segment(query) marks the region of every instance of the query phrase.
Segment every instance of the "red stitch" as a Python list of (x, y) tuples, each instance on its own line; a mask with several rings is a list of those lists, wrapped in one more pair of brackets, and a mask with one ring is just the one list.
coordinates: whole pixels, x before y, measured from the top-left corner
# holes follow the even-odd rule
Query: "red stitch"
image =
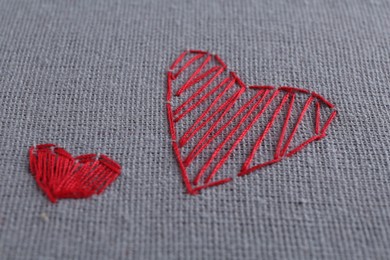
[[(244, 130), (239, 137), (233, 144), (231, 148), (229, 150), (218, 163), (217, 165), (212, 172), (208, 177), (205, 182), (208, 183), (215, 175), (219, 169), (228, 158), (233, 151), (236, 146), (240, 143), (247, 133), (252, 127), (268, 107), (274, 99), (279, 93), (280, 92), (276, 91), (274, 93), (261, 110), (252, 121)], [(236, 131), (243, 121), (245, 122), (245, 121), (247, 117), (246, 115), (244, 120), (240, 121), (240, 122), (234, 130), (235, 131)], [(215, 152), (217, 154), (222, 147), (221, 145)], [(247, 115), (252, 114), (254, 110), (251, 109), (249, 113)], [(253, 108), (257, 108), (259, 106), (255, 105)], [(261, 102), (260, 100), (259, 105)], [(229, 135), (228, 138), (230, 139)]]
[(241, 177), (250, 173), (254, 171), (264, 167), (267, 166), (274, 164), (282, 160), (282, 157), (279, 158), (275, 159), (274, 159), (270, 161), (260, 164), (240, 172), (240, 173), (237, 175)]
[(121, 166), (116, 162), (107, 156), (105, 155), (100, 155), (100, 156), (99, 160), (108, 167), (115, 172), (120, 173), (121, 169)]
[[(206, 133), (192, 151), (185, 161), (187, 165), (202, 151), (218, 136), (230, 125), (232, 121), (238, 117), (244, 110), (250, 106), (257, 97), (262, 95), (261, 99), (257, 101), (251, 109), (249, 113), (245, 114), (245, 115), (241, 120), (239, 124), (231, 131), (223, 143), (224, 144), (229, 141), (231, 137), (236, 131), (242, 122), (246, 120), (246, 118), (250, 116), (250, 112), (257, 108), (264, 99), (268, 95), (268, 91), (264, 92), (259, 92), (255, 97), (248, 102), (226, 123), (209, 139), (205, 141), (207, 137), (211, 134), (211, 131), (206, 132)], [(208, 164), (210, 164), (217, 153), (214, 153), (209, 160)], [(202, 171), (198, 174), (201, 176), (196, 178), (194, 182), (197, 183), (199, 178), (203, 175)], [(220, 150), (223, 145), (221, 145), (216, 149)], [(207, 168), (205, 163), (204, 168)]]
[[(280, 162), (284, 158), (293, 156), (313, 142), (324, 138), (328, 128), (338, 112), (334, 111), (327, 115), (329, 109), (333, 109), (334, 105), (318, 94), (305, 89), (287, 86), (276, 88), (272, 86), (253, 86), (247, 87), (234, 71), (228, 71), (225, 62), (217, 55), (213, 55), (205, 51), (190, 50), (181, 54), (171, 66), (167, 74), (167, 113), (173, 149), (180, 167), (181, 174), (188, 193), (197, 194), (203, 189), (224, 184), (231, 181), (231, 177), (214, 180), (233, 153), (238, 152), (236, 148), (246, 137), (248, 132), (253, 130), (255, 125), (265, 113), (270, 113), (270, 118), (249, 151), (242, 163), (238, 176), (243, 176), (261, 168)], [(279, 120), (281, 128), (271, 159), (251, 166), (256, 154), (263, 156), (263, 152), (259, 153), (260, 148), (269, 135), (270, 131)], [(298, 130), (308, 112), (314, 113), (315, 122), (311, 124), (313, 131), (307, 134), (314, 135), (304, 140), (297, 139), (297, 132), (305, 131), (309, 129)], [(190, 177), (189, 167), (193, 165), (194, 160), (204, 159), (204, 163), (198, 164), (199, 169), (190, 173), (195, 175)], [(254, 94), (240, 106), (236, 105), (245, 92)], [(180, 100), (181, 104), (173, 108), (172, 101), (173, 85), (175, 85), (175, 100)], [(297, 96), (307, 96), (304, 106), (300, 110)], [(298, 117), (291, 126), (290, 122), (293, 114), (298, 108)], [(185, 132), (177, 136), (176, 128), (177, 124)], [(178, 97), (185, 91), (189, 93), (189, 97), (184, 99)], [(193, 121), (183, 120), (187, 122), (182, 123), (181, 118), (194, 117)], [(275, 108), (270, 109), (279, 95), (280, 99)], [(286, 115), (281, 118), (280, 113), (286, 106)], [(207, 157), (203, 154), (204, 150), (212, 153)], [(199, 111), (201, 104), (206, 105), (204, 109)], [(178, 77), (183, 84), (176, 83)], [(321, 118), (326, 119), (322, 126)], [(236, 92), (231, 90), (238, 86)], [(299, 143), (296, 147), (291, 143)], [(188, 152), (186, 156), (182, 150)], [(321, 107), (321, 103), (327, 106)], [(314, 100), (315, 105), (311, 106)], [(271, 93), (271, 97), (266, 97)]]
[(225, 69), (227, 68), (227, 66), (224, 62), (218, 55), (214, 55), (214, 56), (217, 61), (218, 62), (219, 62), (221, 66)]
[(192, 190), (192, 192), (191, 192), (193, 195), (198, 193), (201, 190), (207, 188), (216, 186), (224, 184), (229, 182), (233, 180), (232, 178), (226, 178), (215, 182), (209, 183), (206, 184), (198, 187)]
[(285, 95), (280, 104), (276, 109), (273, 115), (265, 128), (263, 132), (258, 139), (255, 144), (250, 155), (248, 157), (246, 161), (243, 165), (241, 171), (241, 172), (245, 172), (249, 166), (255, 154), (260, 146), (266, 135), (272, 126), (272, 125), (280, 112), (283, 106), (289, 97), (290, 95), (288, 94), (286, 95)]
[(282, 148), (282, 146), (285, 134), (287, 129), (288, 123), (290, 118), (294, 103), (295, 99), (295, 94), (292, 94), (289, 108), (288, 109), (284, 123), (282, 129), (277, 146), (274, 155), (274, 159), (276, 159), (280, 157), (280, 151)]
[(231, 72), (230, 71), (230, 75), (234, 78), (235, 78), (236, 82), (243, 88), (247, 87), (246, 86), (236, 74), (237, 73)]
[[(185, 85), (185, 89), (186, 89), (196, 84), (213, 73), (220, 70), (221, 71), (222, 71), (220, 66), (215, 66), (213, 67), (202, 74), (198, 76), (190, 81)], [(215, 74), (218, 75), (220, 74)], [(184, 90), (184, 87), (183, 88)]]
[[(199, 124), (198, 123), (202, 121), (203, 119), (207, 114), (216, 104), (227, 91), (233, 86), (235, 81), (231, 80), (227, 85), (225, 88), (217, 97), (212, 103), (202, 114), (187, 131), (183, 135), (179, 142), (180, 146), (181, 147), (185, 145), (189, 139), (193, 137), (197, 132), (213, 118), (223, 109), (227, 106), (227, 105), (232, 103), (231, 101), (233, 98), (234, 100), (236, 95), (233, 95), (229, 100), (224, 103), (211, 115), (200, 125), (194, 130), (194, 127)], [(225, 80), (220, 83), (216, 88), (220, 88), (221, 86), (225, 85), (230, 78), (226, 78), (226, 82)], [(201, 100), (204, 101), (203, 97)], [(227, 111), (227, 109), (224, 110)]]
[(55, 203), (58, 199), (71, 198), (86, 198), (96, 194), (100, 194), (120, 175), (121, 169), (120, 165), (105, 155), (87, 154), (73, 157), (64, 149), (51, 144), (44, 144), (29, 148), (30, 170), (38, 185), (46, 195), (51, 202)]
[(175, 62), (171, 65), (170, 70), (173, 71), (178, 64), (182, 61), (185, 56), (186, 56), (187, 52), (183, 52)]
[(331, 108), (332, 108), (336, 107), (331, 103), (325, 99), (325, 98), (318, 94), (314, 92), (312, 92), (312, 96), (313, 96), (317, 98)]
[(190, 53), (203, 54), (208, 54), (208, 52), (207, 51), (197, 50), (189, 50)]
[[(176, 115), (187, 105), (194, 99), (201, 94), (201, 92), (209, 86), (209, 85), (213, 80), (216, 77), (223, 71), (221, 70), (219, 70), (212, 78), (203, 85), (192, 95), (184, 102), (177, 108), (176, 108), (174, 112), (173, 111), (174, 115)], [(178, 116), (175, 120), (177, 122), (189, 112), (192, 110), (187, 109), (190, 111), (185, 111), (183, 114)], [(198, 104), (197, 104), (192, 107), (195, 107), (204, 101), (207, 97), (200, 99)], [(215, 92), (218, 88), (217, 87), (213, 93), (212, 91), (210, 95)]]
[(322, 134), (325, 135), (325, 133), (330, 124), (334, 119), (337, 114), (337, 111), (336, 111), (332, 112), (332, 113), (324, 125), (323, 129), (321, 131)]
[(306, 146), (312, 142), (318, 140), (322, 138), (324, 136), (314, 136), (312, 137), (307, 140), (291, 151), (287, 154), (287, 157), (290, 157), (295, 154), (301, 150)]
[(208, 55), (206, 59), (203, 62), (197, 69), (189, 78), (187, 82), (176, 92), (176, 96), (179, 96), (192, 85), (190, 84), (193, 80), (207, 64), (208, 64), (212, 57), (210, 56), (212, 55)]
[(309, 93), (311, 92), (305, 89), (292, 87), (286, 86), (281, 86), (283, 87), (279, 87), (279, 90), (290, 92), (298, 92), (305, 93)]
[(60, 155), (69, 159), (72, 158), (72, 155), (69, 153), (64, 149), (59, 147), (55, 147), (54, 151), (59, 155)]
[(290, 143), (292, 140), (295, 134), (298, 129), (299, 125), (303, 118), (312, 101), (313, 101), (313, 96), (309, 96), (309, 97), (306, 102), (304, 107), (303, 108), (301, 113), (300, 114), (298, 119), (292, 132), (288, 138), (288, 139), (283, 149), (282, 150), (280, 155), (283, 156), (286, 152), (288, 148)]
[(320, 102), (317, 101), (316, 104), (316, 114), (315, 119), (316, 117), (315, 122), (315, 133), (318, 134), (319, 134), (320, 128), (320, 122), (321, 124), (320, 120), (321, 116), (320, 107)]
[(191, 59), (182, 67), (180, 69), (176, 74), (174, 74), (173, 78), (175, 78), (175, 79), (186, 69), (190, 66), (196, 61), (204, 56), (204, 54), (200, 54), (195, 56)]
[[(176, 132), (174, 126), (173, 115), (172, 108), (170, 103), (170, 99), (167, 100), (168, 103), (166, 104), (168, 117), (170, 133), (171, 134), (172, 142), (173, 149), (176, 155), (179, 166), (181, 170), (183, 180), (186, 186), (188, 192), (190, 193), (192, 192), (192, 188), (187, 174), (185, 166), (183, 165), (183, 161), (181, 157), (181, 155), (176, 139), (177, 141)], [(168, 91), (172, 88), (169, 84), (168, 89), (167, 97), (170, 97), (170, 92)], [(171, 79), (170, 81), (170, 77), (168, 77), (168, 82), (170, 85)]]
[[(198, 143), (193, 149), (184, 161), (185, 165), (188, 165), (196, 156), (198, 154), (217, 136), (229, 125), (227, 124), (226, 124), (219, 129), (218, 132), (209, 139), (207, 139), (220, 121), (226, 114), (234, 104), (235, 100), (239, 99), (237, 98), (245, 91), (241, 88), (237, 93), (233, 95), (232, 100), (221, 116), (218, 119), (202, 137), (200, 141)], [(231, 119), (231, 120), (235, 120), (236, 115)], [(209, 118), (205, 121), (208, 122)]]

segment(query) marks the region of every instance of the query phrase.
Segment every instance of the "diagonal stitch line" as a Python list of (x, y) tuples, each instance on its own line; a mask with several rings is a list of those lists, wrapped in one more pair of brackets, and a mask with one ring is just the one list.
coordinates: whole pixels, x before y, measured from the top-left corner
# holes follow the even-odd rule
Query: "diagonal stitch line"
[[(222, 67), (224, 71), (227, 67), (225, 63), (220, 59), (218, 55), (214, 55), (215, 60), (220, 64), (220, 68), (221, 67)], [(208, 54), (207, 52), (203, 51), (193, 50), (188, 51), (191, 53), (195, 53)], [(173, 66), (179, 62), (175, 61), (174, 65), (171, 66)], [(193, 81), (197, 81), (200, 79), (196, 79)], [(209, 70), (209, 71), (214, 69), (213, 68)], [(179, 60), (181, 57), (178, 58), (178, 59)], [(219, 67), (219, 66), (215, 66), (215, 67)], [(212, 54), (211, 56), (213, 56)]]
[(216, 54), (215, 53), (214, 57), (217, 61), (222, 67), (227, 68), (227, 66), (223, 60)]
[[(91, 166), (88, 163), (85, 163), (85, 164), (81, 166), (81, 168), (76, 171), (72, 176), (64, 180), (64, 183), (63, 181), (58, 189), (59, 190), (69, 190), (77, 186), (78, 185), (74, 183), (77, 181), (83, 182), (83, 181), (87, 180), (88, 176), (87, 172)], [(94, 168), (96, 166), (97, 162), (95, 162), (92, 166)], [(77, 163), (76, 165), (80, 166), (81, 165)], [(78, 178), (81, 176), (81, 179)]]
[[(218, 70), (213, 77), (204, 84), (201, 86), (200, 86), (198, 90), (193, 94), (176, 109), (175, 108), (174, 115), (177, 115), (180, 111), (181, 110), (198, 96), (223, 72), (223, 70), (222, 68)], [(193, 105), (184, 112), (182, 114), (186, 115), (187, 113), (191, 112), (192, 109), (191, 108), (195, 105)], [(197, 104), (199, 104), (203, 102), (206, 98), (201, 97)], [(221, 85), (219, 84), (218, 86), (213, 89), (218, 89)], [(184, 117), (180, 115), (178, 118)]]
[(319, 99), (320, 100), (324, 103), (330, 108), (334, 108), (334, 105), (327, 100), (322, 96), (316, 93), (317, 92), (312, 92), (312, 96)]
[[(221, 87), (223, 87), (229, 80), (233, 80), (229, 77), (231, 76), (229, 76), (225, 78), (214, 88), (219, 89)], [(193, 97), (199, 94), (202, 91), (199, 91), (199, 93), (195, 92), (188, 100), (184, 102), (181, 106), (187, 105), (191, 100), (189, 100), (195, 98)], [(180, 108), (178, 107), (175, 111), (176, 111)], [(202, 85), (201, 88), (203, 87)]]
[(180, 54), (180, 55), (174, 62), (170, 67), (169, 70), (172, 71), (174, 70), (177, 65), (181, 62), (188, 53), (187, 51), (184, 52)]
[[(223, 131), (219, 129), (215, 136), (211, 137), (210, 139), (206, 141), (207, 137), (209, 137), (212, 132), (218, 125), (225, 116), (233, 106), (238, 98), (245, 92), (245, 89), (240, 88), (231, 98), (231, 102), (226, 102), (228, 105), (221, 115), (219, 117), (206, 132), (196, 146), (194, 147), (185, 160), (184, 163), (187, 166), (195, 159), (197, 155), (201, 153), (212, 141), (218, 134), (218, 133)], [(223, 109), (223, 106), (219, 108)]]
[(202, 63), (196, 70), (189, 78), (185, 84), (176, 92), (176, 96), (180, 96), (182, 93), (188, 89), (188, 83), (192, 81), (202, 70), (210, 61), (212, 57), (210, 56), (212, 55), (208, 55), (204, 61)]
[[(194, 181), (194, 184), (197, 184), (204, 174), (207, 169), (211, 164), (215, 158), (219, 153), (223, 147), (232, 137), (239, 128), (246, 120), (260, 105), (265, 99), (269, 92), (270, 91), (265, 91), (263, 95), (260, 100), (258, 100), (248, 112), (239, 122), (228, 135), (222, 143), (221, 143), (210, 157), (209, 159), (204, 165), (199, 172), (197, 176)], [(244, 107), (242, 107), (237, 113), (237, 114), (241, 114), (244, 109)], [(231, 122), (234, 117), (233, 115), (233, 118), (224, 126), (230, 125)], [(213, 136), (214, 138), (221, 133), (219, 131), (217, 134)]]
[[(217, 103), (228, 90), (234, 85), (235, 81), (236, 80), (232, 79), (222, 92), (221, 92), (208, 108), (202, 114), (195, 122), (183, 135), (179, 142), (180, 147), (184, 146), (190, 139), (194, 136), (218, 114), (220, 113), (223, 108), (230, 104), (231, 104), (225, 111), (229, 109), (233, 105), (235, 100), (239, 97), (237, 97), (238, 91), (239, 93), (241, 89), (238, 90), (221, 105), (208, 117), (204, 120), (203, 119)], [(197, 125), (203, 120), (203, 121), (198, 127)], [(222, 118), (225, 113), (224, 114), (219, 117)]]
[[(89, 186), (94, 186), (98, 180), (102, 180), (102, 176), (101, 175), (104, 171), (104, 169), (97, 160), (95, 162), (89, 162), (88, 164), (90, 165), (91, 169), (87, 169), (85, 170), (85, 174), (83, 174), (83, 178), (76, 180), (76, 187), (80, 184), (78, 183), (82, 183), (89, 184), (84, 187), (84, 188), (88, 189), (92, 187)], [(92, 174), (96, 171), (97, 175)]]
[(337, 114), (337, 111), (333, 111), (331, 115), (330, 115), (328, 119), (324, 125), (323, 130), (322, 128), (321, 132), (324, 136), (327, 129), (330, 125), (330, 124), (334, 119)]
[(318, 136), (314, 136), (305, 141), (299, 145), (295, 148), (290, 151), (290, 152), (285, 156), (290, 157), (295, 154), (301, 150), (306, 146), (312, 142), (320, 139), (324, 137), (325, 136), (321, 136), (317, 135)]
[(278, 107), (276, 109), (270, 120), (267, 124), (263, 132), (258, 139), (255, 144), (253, 148), (251, 153), (244, 164), (243, 165), (241, 170), (242, 172), (246, 170), (252, 161), (260, 146), (268, 132), (272, 126), (275, 120), (278, 116), (282, 108), (290, 96), (290, 94), (285, 94), (285, 95), (282, 100)]
[(174, 79), (177, 79), (180, 74), (195, 62), (205, 56), (205, 54), (199, 54), (193, 57), (188, 61), (187, 61), (185, 65), (179, 69), (179, 70), (176, 74), (172, 74)]
[(98, 195), (107, 184), (108, 181), (112, 179), (112, 177), (109, 170), (107, 168), (100, 164), (97, 168), (96, 171), (100, 173), (96, 176), (91, 176), (90, 181), (89, 189), (96, 189)]
[(213, 182), (203, 185), (197, 187), (193, 189), (193, 192), (196, 193), (202, 189), (203, 189), (216, 186), (224, 184), (229, 182), (233, 180), (233, 178), (226, 178), (224, 179), (223, 179)]
[[(89, 166), (90, 168), (85, 169), (85, 174), (82, 175), (84, 175), (83, 178), (78, 179), (77, 181), (81, 183), (88, 183), (92, 184), (97, 181), (100, 180), (102, 180), (100, 175), (99, 177), (99, 173), (100, 174), (103, 172), (104, 168), (100, 165), (100, 161), (96, 160)], [(98, 174), (96, 175), (92, 174), (97, 171)]]
[(214, 72), (215, 72), (221, 69), (225, 69), (224, 68), (218, 65), (211, 68), (206, 71), (189, 82), (188, 81), (186, 89), (193, 86), (194, 85), (198, 83), (203, 80), (203, 79), (207, 77)]
[(280, 155), (283, 156), (286, 152), (290, 143), (292, 140), (299, 126), (299, 125), (303, 118), (306, 113), (306, 112), (310, 105), (313, 100), (313, 96), (311, 94), (307, 100), (297, 121), (294, 128), (287, 141)]
[(217, 164), (214, 169), (208, 177), (205, 182), (207, 183), (211, 181), (211, 179), (215, 176), (217, 172), (222, 166), (228, 158), (235, 148), (242, 140), (246, 135), (247, 133), (253, 126), (261, 116), (263, 114), (274, 99), (280, 92), (279, 90), (276, 90), (271, 97), (266, 103), (262, 109), (255, 117), (252, 121), (244, 130), (239, 137), (234, 143), (231, 147), (230, 149), (222, 158)]
[(274, 156), (274, 158), (275, 160), (280, 157), (280, 151), (282, 148), (283, 142), (287, 128), (291, 115), (292, 109), (293, 111), (293, 107), (295, 100), (295, 94), (292, 94), (290, 103), (286, 116), (278, 142)]
[[(239, 97), (246, 90), (240, 89), (239, 89), (222, 104), (209, 116), (193, 131), (192, 131), (190, 136), (191, 138), (194, 136), (203, 128), (209, 123), (211, 122), (212, 124), (208, 130), (206, 132), (206, 137), (208, 137), (212, 130), (213, 131), (218, 125), (218, 124), (225, 116), (235, 104), (235, 102)], [(218, 115), (220, 116), (214, 121), (212, 121), (213, 118), (217, 116)], [(223, 112), (224, 113), (220, 114), (222, 110)]]
[(235, 72), (230, 72), (230, 76), (231, 75), (235, 78), (237, 82), (242, 88), (246, 88), (246, 86), (236, 74)]
[[(268, 94), (263, 91), (259, 91), (255, 96), (251, 98), (248, 102), (233, 115), (232, 118), (221, 127), (218, 130), (211, 138), (207, 139), (207, 138), (211, 133), (214, 128), (211, 129), (204, 134), (201, 139), (198, 143), (193, 149), (187, 157), (185, 161), (188, 166), (194, 158), (195, 159), (197, 155), (203, 151), (207, 146), (229, 126), (233, 120), (239, 116), (244, 111), (248, 108), (248, 106), (260, 96), (263, 95), (262, 99), (261, 100)], [(223, 114), (223, 118), (226, 115), (229, 110), (227, 108)], [(240, 95), (245, 91), (245, 88), (241, 88)], [(222, 118), (221, 116), (220, 119)]]
[(263, 168), (263, 167), (271, 165), (276, 163), (282, 160), (282, 157), (279, 157), (279, 158), (271, 160), (261, 164), (255, 166), (245, 170), (246, 171), (242, 171), (237, 175), (241, 177), (250, 173), (256, 170)]
[[(219, 116), (219, 117), (211, 126), (202, 137), (200, 141), (198, 141), (198, 144), (193, 149), (184, 161), (187, 166), (191, 163), (191, 161), (195, 159), (195, 157), (205, 149), (218, 134), (218, 133), (205, 142), (205, 141), (210, 135), (214, 129), (218, 126), (220, 122), (230, 110), (234, 105), (237, 100), (245, 91), (246, 90), (241, 88), (226, 102), (227, 106), (224, 110), (225, 104), (218, 109), (220, 111), (215, 111), (216, 113), (215, 114), (217, 114), (224, 109), (223, 113)], [(214, 118), (214, 114), (212, 115), (203, 123), (206, 124), (210, 121), (213, 116)]]
[[(193, 150), (195, 152), (196, 152), (195, 156), (205, 149), (208, 145), (226, 129), (231, 123), (232, 122), (250, 106), (259, 96), (263, 95), (262, 99), (263, 97), (264, 99), (267, 94), (268, 96), (268, 92), (260, 91), (253, 97), (241, 108), (221, 127), (218, 130), (213, 136), (206, 141), (206, 139), (211, 133), (212, 129), (205, 133), (204, 135)], [(244, 91), (245, 93), (245, 88), (241, 88), (240, 91), (240, 96)], [(230, 111), (227, 108), (225, 112), (223, 115), (228, 114), (226, 113)]]
[(174, 114), (176, 115), (178, 113), (189, 103), (206, 88), (225, 70), (221, 67), (219, 69), (213, 77), (207, 81), (206, 82), (206, 83), (200, 86), (197, 91), (194, 92), (190, 97), (174, 110)]
[(320, 129), (320, 119), (321, 115), (320, 108), (320, 103), (318, 100), (316, 103), (316, 108), (315, 125), (315, 132), (318, 136)]

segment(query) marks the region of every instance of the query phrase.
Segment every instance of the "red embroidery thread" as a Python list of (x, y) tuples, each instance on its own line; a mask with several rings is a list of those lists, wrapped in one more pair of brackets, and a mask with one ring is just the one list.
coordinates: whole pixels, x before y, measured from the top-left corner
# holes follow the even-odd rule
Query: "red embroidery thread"
[(38, 185), (46, 195), (51, 202), (55, 203), (58, 199), (71, 198), (86, 198), (96, 194), (100, 194), (120, 175), (121, 169), (120, 165), (105, 155), (87, 154), (74, 157), (64, 149), (51, 144), (42, 144), (29, 149), (30, 170)]
[[(232, 181), (232, 177), (214, 180), (237, 147), (242, 143), (248, 132), (253, 130), (256, 123), (266, 116), (266, 112), (271, 112), (270, 118), (249, 152), (237, 176), (243, 176), (261, 168), (278, 162), (297, 153), (311, 143), (325, 137), (327, 129), (337, 114), (333, 104), (320, 95), (305, 89), (286, 86), (276, 88), (272, 86), (253, 86), (247, 87), (235, 73), (228, 70), (226, 65), (218, 55), (214, 55), (204, 51), (190, 50), (182, 53), (172, 64), (167, 73), (167, 113), (173, 149), (176, 156), (187, 191), (191, 194), (196, 194), (203, 189), (223, 184)], [(277, 122), (281, 123), (281, 130), (271, 159), (267, 161), (251, 166), (267, 135)], [(314, 114), (312, 136), (293, 146), (299, 128), (309, 111)], [(238, 103), (244, 95), (250, 91), (254, 94), (243, 105), (236, 107)], [(297, 97), (308, 96), (302, 108), (298, 106)], [(198, 168), (191, 172), (192, 178), (188, 169), (195, 164)], [(196, 163), (201, 155), (204, 162)], [(208, 157), (204, 155), (207, 151), (212, 153)], [(285, 110), (285, 117), (278, 116)], [(178, 130), (184, 130), (182, 134), (178, 136)], [(298, 118), (293, 122), (293, 114)], [(326, 120), (323, 124), (321, 118)]]

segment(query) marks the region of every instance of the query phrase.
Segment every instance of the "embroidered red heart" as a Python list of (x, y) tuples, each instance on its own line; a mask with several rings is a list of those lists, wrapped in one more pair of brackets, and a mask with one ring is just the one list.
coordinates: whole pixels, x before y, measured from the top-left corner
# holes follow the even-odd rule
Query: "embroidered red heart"
[(244, 176), (258, 169), (278, 162), (297, 153), (312, 142), (324, 138), (327, 130), (337, 113), (334, 109), (334, 105), (318, 94), (304, 89), (292, 87), (253, 86), (247, 87), (234, 72), (229, 71), (223, 61), (217, 56), (204, 51), (189, 50), (181, 54), (171, 66), (168, 72), (167, 93), (167, 111), (173, 148), (181, 170), (182, 177), (188, 192), (195, 195), (202, 189), (226, 183), (232, 180), (232, 175)]
[(72, 198), (86, 198), (96, 194), (100, 194), (120, 175), (121, 169), (120, 165), (105, 155), (88, 154), (74, 157), (64, 149), (51, 144), (43, 144), (29, 149), (30, 169), (38, 185), (48, 197), (51, 202), (55, 203), (57, 199)]

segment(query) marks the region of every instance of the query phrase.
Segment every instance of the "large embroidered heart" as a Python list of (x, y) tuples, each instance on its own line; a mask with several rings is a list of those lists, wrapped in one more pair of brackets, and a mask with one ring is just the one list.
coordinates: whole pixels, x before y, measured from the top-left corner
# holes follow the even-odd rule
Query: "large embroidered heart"
[(56, 203), (57, 199), (70, 198), (84, 198), (101, 193), (120, 175), (121, 169), (120, 165), (105, 155), (88, 154), (74, 157), (64, 149), (51, 144), (43, 144), (29, 148), (30, 169), (38, 185), (47, 196), (51, 202)]
[(196, 194), (202, 189), (226, 183), (232, 180), (233, 175), (243, 176), (263, 167), (279, 162), (286, 157), (290, 157), (306, 147), (310, 143), (324, 138), (327, 130), (337, 113), (334, 109), (334, 105), (318, 94), (304, 89), (291, 87), (253, 86), (247, 87), (234, 72), (228, 70), (226, 65), (219, 56), (203, 51), (190, 50), (181, 54), (171, 66), (168, 72), (167, 93), (167, 111), (173, 148), (179, 164), (183, 180), (189, 193)]

